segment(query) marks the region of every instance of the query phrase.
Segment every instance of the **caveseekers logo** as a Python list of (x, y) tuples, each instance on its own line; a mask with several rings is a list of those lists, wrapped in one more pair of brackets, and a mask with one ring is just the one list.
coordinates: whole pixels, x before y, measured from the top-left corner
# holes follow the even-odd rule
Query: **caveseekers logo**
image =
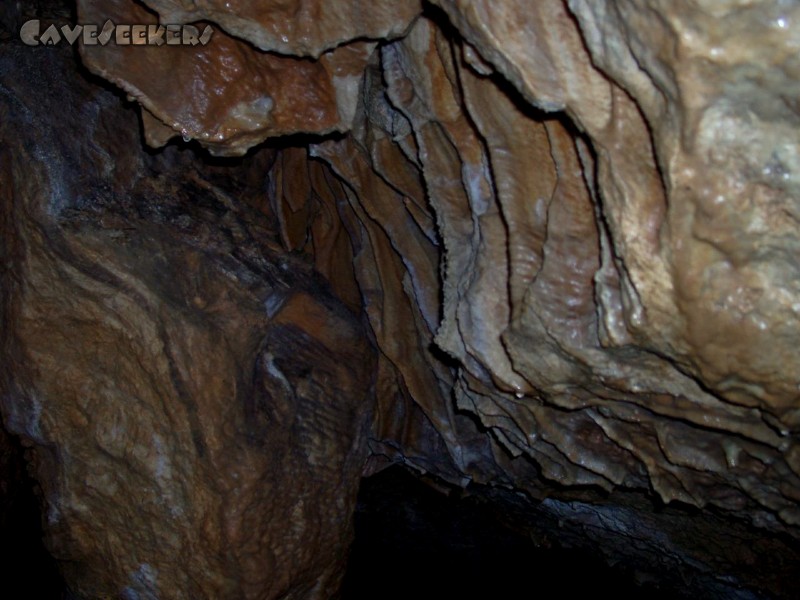
[(188, 46), (205, 45), (209, 42), (214, 31), (211, 26), (205, 26), (202, 32), (194, 25), (117, 25), (108, 19), (102, 27), (90, 24), (82, 25), (64, 25), (59, 28), (52, 24), (43, 30), (40, 20), (29, 20), (20, 27), (20, 39), (29, 46), (46, 45), (55, 45), (65, 41), (72, 46), (80, 38), (85, 45), (106, 45), (111, 42), (117, 45), (149, 46), (176, 45)]

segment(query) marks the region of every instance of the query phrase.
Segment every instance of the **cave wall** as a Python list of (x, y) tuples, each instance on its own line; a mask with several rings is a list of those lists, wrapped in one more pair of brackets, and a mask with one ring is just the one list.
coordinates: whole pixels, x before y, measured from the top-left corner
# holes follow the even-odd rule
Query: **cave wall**
[[(177, 149), (154, 156), (141, 152), (137, 115), (121, 107), (120, 98), (77, 76), (72, 55), (43, 48), (39, 53), (8, 47), (0, 60), (2, 101), (4, 256), (13, 268), (3, 287), (4, 360), (2, 405), (6, 428), (30, 445), (29, 464), (42, 489), (47, 543), (76, 598), (174, 598), (326, 597), (343, 576), (373, 403), (373, 352), (357, 318), (333, 296), (309, 264), (283, 252), (269, 218), (242, 200), (255, 193), (245, 173), (239, 180)], [(268, 152), (252, 158), (249, 172), (262, 172), (274, 157)], [(75, 136), (89, 122), (93, 131)]]
[[(107, 117), (120, 100), (85, 83), (39, 110), (81, 105), (54, 150), (25, 99), (35, 84), (13, 71), (26, 54), (19, 48), (3, 72), (4, 125), (3, 133), (4, 248), (14, 272), (4, 277), (5, 377), (2, 410), (9, 430), (32, 441), (49, 514), (51, 546), (66, 557), (117, 555), (112, 570), (73, 573), (73, 581), (101, 581), (89, 595), (126, 586), (265, 597), (323, 595), (336, 586), (358, 477), (396, 461), (453, 485), (483, 484), (526, 491), (534, 499), (576, 497), (586, 490), (631, 491), (740, 518), (771, 535), (799, 535), (798, 377), (800, 293), (797, 284), (797, 8), (778, 1), (486, 1), (380, 2), (301, 0), (267, 8), (264, 2), (78, 1), (78, 22), (211, 22), (217, 28), (209, 45), (190, 48), (81, 46), (82, 63), (139, 104), (144, 140), (163, 151), (128, 156), (122, 149), (140, 145), (138, 123)], [(223, 158), (246, 155), (248, 180), (232, 184), (181, 152), (180, 138)], [(144, 505), (153, 524), (117, 540), (117, 524)], [(101, 526), (87, 524), (108, 499), (133, 499)], [(299, 524), (288, 557), (273, 555), (290, 522)], [(173, 577), (172, 556), (207, 547)]]

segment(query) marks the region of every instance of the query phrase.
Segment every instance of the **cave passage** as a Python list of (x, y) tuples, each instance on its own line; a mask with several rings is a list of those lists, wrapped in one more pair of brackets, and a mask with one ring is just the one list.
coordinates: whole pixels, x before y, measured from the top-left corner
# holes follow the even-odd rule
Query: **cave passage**
[(342, 600), (364, 600), (379, 597), (386, 600), (445, 597), (467, 600), (485, 598), (510, 598), (523, 596), (533, 598), (589, 597), (600, 594), (616, 598), (647, 598), (653, 600), (666, 600), (683, 597), (675, 589), (677, 582), (642, 580), (641, 574), (622, 564), (611, 568), (601, 556), (586, 551), (562, 548), (554, 538), (546, 546), (534, 542), (528, 532), (515, 529), (504, 517), (501, 511), (477, 496), (447, 495), (431, 487), (400, 466), (390, 468), (362, 481), (356, 513), (356, 535), (343, 588)]

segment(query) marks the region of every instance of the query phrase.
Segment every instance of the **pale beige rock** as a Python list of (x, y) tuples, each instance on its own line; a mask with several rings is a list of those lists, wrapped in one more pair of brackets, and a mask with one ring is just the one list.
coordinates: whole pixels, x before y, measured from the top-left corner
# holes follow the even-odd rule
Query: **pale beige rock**
[[(732, 340), (723, 336), (731, 312), (712, 296), (694, 294), (690, 305), (677, 294), (702, 260), (680, 258), (695, 242), (687, 231), (677, 236), (670, 225), (696, 214), (682, 199), (689, 188), (675, 189), (662, 179), (670, 164), (649, 132), (670, 131), (669, 115), (660, 113), (647, 122), (646, 102), (656, 91), (642, 92), (643, 114), (629, 95), (592, 68), (574, 22), (557, 3), (543, 3), (535, 10), (552, 12), (522, 22), (514, 7), (474, 13), (476, 2), (452, 15), (474, 47), (450, 45), (421, 21), (407, 38), (382, 51), (388, 98), (410, 124), (416, 136), (406, 153), (418, 166), (443, 237), (444, 317), (435, 341), (460, 361), (464, 370), (455, 387), (459, 407), (476, 413), (510, 452), (533, 457), (547, 477), (563, 484), (653, 486), (664, 499), (704, 505), (710, 502), (736, 511), (753, 502), (750, 515), (763, 524), (765, 514), (778, 515), (786, 525), (794, 525), (798, 510), (791, 489), (800, 483), (793, 469), (792, 413), (795, 395), (785, 395), (768, 409), (766, 386), (751, 389), (762, 399), (746, 399), (732, 387), (715, 391), (697, 363), (703, 355), (742, 374), (769, 363), (769, 385), (790, 388), (794, 371), (780, 344), (761, 348), (746, 327), (737, 329)], [(508, 67), (543, 58), (521, 50), (555, 39), (551, 31), (562, 31), (559, 63), (581, 65), (580, 69), (553, 68), (562, 83), (553, 87), (540, 70)], [(561, 121), (526, 106), (525, 98), (546, 109), (561, 105), (587, 135), (582, 139)], [(794, 281), (782, 268), (782, 253), (772, 251), (760, 261), (776, 260), (764, 274), (775, 274), (786, 303), (792, 300), (782, 283)], [(755, 339), (767, 339), (798, 324), (777, 314)], [(696, 338), (704, 330), (724, 337), (695, 356)], [(518, 86), (519, 95), (498, 77), (486, 77), (491, 60)], [(491, 47), (470, 28), (496, 30)], [(418, 273), (421, 265), (395, 245)], [(466, 441), (452, 456), (468, 456)], [(788, 230), (775, 243), (792, 243)], [(438, 422), (440, 431), (453, 426), (446, 418)], [(465, 473), (472, 473), (469, 463), (456, 461)], [(726, 174), (716, 174), (721, 185), (728, 185)], [(748, 351), (747, 367), (736, 356)], [(537, 29), (537, 22), (548, 23), (548, 32)], [(724, 144), (714, 148), (723, 161)], [(538, 485), (517, 478), (516, 485)], [(765, 200), (753, 204), (771, 210)]]
[(352, 41), (367, 39), (375, 40), (396, 38), (403, 34), (422, 11), (421, 0), (338, 0), (334, 2), (327, 0), (275, 0), (268, 2), (252, 0), (144, 0), (146, 4), (159, 14), (164, 23), (189, 23), (197, 21), (214, 21), (232, 35), (248, 41), (260, 49), (289, 55), (318, 57), (328, 50)]
[[(660, 336), (659, 346), (698, 375), (716, 393), (735, 404), (752, 407), (780, 430), (790, 431), (798, 427), (798, 311), (797, 265), (791, 256), (797, 244), (796, 202), (798, 169), (797, 113), (790, 100), (798, 94), (796, 50), (798, 9), (779, 2), (756, 2), (740, 7), (721, 2), (686, 3), (654, 2), (595, 3), (571, 2), (595, 62), (634, 97), (651, 127), (655, 154), (667, 193), (665, 213), (657, 227), (661, 260), (669, 267), (670, 287), (642, 269), (633, 269), (636, 290), (645, 309), (653, 297), (670, 295), (670, 314), (649, 316), (632, 327), (653, 340)], [(648, 190), (634, 190), (625, 203), (638, 206)], [(622, 207), (610, 206), (612, 220), (620, 222)]]
[[(463, 364), (464, 374), (484, 381), (457, 385), (459, 406), (477, 413), (511, 452), (532, 455), (548, 477), (565, 484), (639, 485), (642, 466), (661, 497), (702, 505), (712, 502), (737, 510), (748, 498), (792, 525), (798, 508), (787, 489), (799, 484), (791, 463), (793, 393), (769, 401), (769, 388), (790, 390), (794, 369), (780, 342), (769, 349), (751, 341), (792, 338), (787, 332), (798, 322), (775, 313), (775, 326), (762, 322), (758, 335), (742, 326), (724, 337), (731, 311), (713, 295), (694, 294), (689, 304), (678, 294), (706, 263), (684, 254), (691, 246), (710, 247), (707, 240), (696, 245), (686, 228), (677, 236), (671, 223), (696, 222), (684, 198), (691, 187), (675, 188), (662, 178), (677, 156), (649, 134), (682, 130), (665, 109), (647, 121), (626, 91), (612, 84), (592, 67), (574, 23), (560, 3), (539, 3), (528, 19), (518, 5), (480, 9), (480, 3), (442, 3), (472, 45), (454, 48), (467, 67), (453, 66), (446, 45), (428, 33), (425, 22), (383, 53), (389, 98), (413, 126), (419, 164), (444, 240), (444, 319), (436, 341)], [(714, 392), (715, 379), (704, 376), (700, 361), (726, 365), (728, 376), (756, 378), (759, 364), (763, 374), (749, 399), (730, 381)], [(621, 51), (607, 50), (609, 70), (639, 100), (645, 117), (656, 90), (635, 88), (638, 72), (614, 62)], [(774, 274), (784, 305), (793, 301), (783, 282), (793, 282), (780, 252), (771, 251), (759, 260), (771, 265), (761, 277)], [(524, 98), (546, 109), (562, 108), (588, 136), (578, 141), (560, 123), (524, 106)], [(491, 63), (517, 86), (520, 95), (486, 76)], [(696, 338), (705, 331), (722, 337), (695, 354)], [(642, 47), (658, 38), (643, 33), (647, 23), (643, 16), (637, 24)], [(549, 71), (529, 65), (557, 54)], [(530, 48), (558, 42), (559, 51), (529, 52)], [(478, 131), (458, 124), (465, 109)], [(792, 244), (789, 230), (778, 228), (780, 244)], [(766, 211), (781, 209), (763, 199), (752, 203)], [(498, 201), (505, 227), (492, 225)], [(719, 163), (725, 160), (724, 144), (715, 144)], [(614, 21), (599, 15), (596, 20), (607, 30)], [(602, 47), (605, 32), (588, 40)], [(694, 85), (701, 91), (711, 85), (696, 78)], [(729, 177), (720, 171), (716, 179), (725, 187)], [(741, 237), (743, 221), (729, 233)], [(493, 393), (492, 386), (519, 395)], [(703, 81), (713, 81), (712, 72), (703, 72)], [(754, 214), (755, 223), (770, 220)]]

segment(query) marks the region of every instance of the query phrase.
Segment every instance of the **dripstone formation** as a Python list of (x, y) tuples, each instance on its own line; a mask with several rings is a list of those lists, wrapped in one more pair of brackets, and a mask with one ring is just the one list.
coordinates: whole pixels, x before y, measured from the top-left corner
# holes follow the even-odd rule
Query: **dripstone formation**
[[(800, 7), (781, 1), (551, 0), (289, 1), (77, 0), (77, 23), (210, 24), (215, 32), (206, 46), (77, 45), (81, 65), (66, 45), (28, 47), (13, 36), (0, 43), (0, 251), (3, 257), (0, 413), (6, 430), (26, 447), (29, 471), (39, 485), (46, 543), (77, 598), (328, 598), (336, 592), (345, 570), (359, 480), (391, 464), (401, 464), (449, 489), (467, 489), (518, 515), (512, 520), (558, 531), (567, 545), (596, 545), (612, 561), (632, 561), (640, 571), (680, 573), (687, 594), (793, 596), (800, 534), (800, 235), (800, 59)], [(10, 32), (33, 13), (6, 7), (4, 24)]]

